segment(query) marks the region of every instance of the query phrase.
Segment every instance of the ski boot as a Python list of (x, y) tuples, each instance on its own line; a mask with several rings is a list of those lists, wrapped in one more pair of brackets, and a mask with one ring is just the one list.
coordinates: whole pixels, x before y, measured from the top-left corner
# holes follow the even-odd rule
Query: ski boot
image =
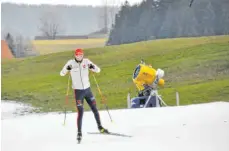
[(98, 128), (101, 134), (102, 133), (109, 133), (109, 131), (101, 126), (98, 127)]
[(77, 139), (78, 143), (80, 143), (82, 139), (82, 132), (78, 132), (77, 135)]

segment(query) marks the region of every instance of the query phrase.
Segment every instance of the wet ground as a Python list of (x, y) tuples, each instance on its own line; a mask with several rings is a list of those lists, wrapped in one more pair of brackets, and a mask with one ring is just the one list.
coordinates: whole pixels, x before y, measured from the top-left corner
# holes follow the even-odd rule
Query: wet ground
[(19, 117), (17, 116), (22, 116), (30, 114), (35, 114), (36, 109), (30, 105), (28, 104), (21, 103), (14, 101), (9, 101), (1, 100), (1, 118), (2, 120), (10, 118)]

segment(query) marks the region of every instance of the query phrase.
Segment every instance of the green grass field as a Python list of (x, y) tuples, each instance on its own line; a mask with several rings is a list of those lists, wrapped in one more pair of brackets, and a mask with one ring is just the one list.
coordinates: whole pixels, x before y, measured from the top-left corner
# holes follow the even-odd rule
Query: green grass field
[(54, 53), (66, 51), (74, 50), (77, 48), (89, 48), (102, 47), (105, 45), (106, 39), (107, 38), (98, 38), (92, 39), (92, 38), (90, 39), (78, 39), (60, 40), (35, 40), (31, 43), (35, 46), (34, 47), (41, 55)]
[[(150, 64), (155, 68), (160, 68), (165, 70), (165, 87), (159, 90), (165, 102), (169, 105), (175, 105), (175, 93), (177, 90), (180, 94), (180, 104), (183, 105), (196, 103), (200, 103), (216, 101), (229, 101), (229, 36), (218, 36), (216, 37), (184, 38), (159, 40), (142, 42), (117, 46), (112, 46), (101, 48), (94, 48), (85, 50), (85, 56), (101, 67), (102, 71), (96, 77), (101, 89), (107, 100), (108, 108), (126, 108), (126, 103), (127, 93), (130, 92), (132, 97), (136, 95), (137, 90), (132, 81), (132, 73), (137, 65), (143, 57), (147, 63)], [(67, 81), (68, 77), (60, 77), (59, 73), (65, 63), (73, 57), (73, 51), (64, 52), (23, 59), (17, 59), (2, 62), (2, 99), (16, 100), (30, 103), (36, 107), (40, 107), (42, 111), (59, 111), (63, 110), (67, 85)], [(101, 100), (92, 76), (91, 80), (92, 89), (97, 99), (99, 108), (104, 110), (104, 106), (100, 102)], [(70, 104), (68, 107), (69, 110), (75, 111), (75, 105), (72, 91), (71, 89), (69, 98)], [(84, 108), (88, 109), (87, 104)]]

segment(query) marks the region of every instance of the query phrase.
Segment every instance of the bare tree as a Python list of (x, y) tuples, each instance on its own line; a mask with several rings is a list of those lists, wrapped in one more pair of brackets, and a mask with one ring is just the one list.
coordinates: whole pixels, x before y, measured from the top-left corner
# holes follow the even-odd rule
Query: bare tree
[(24, 46), (23, 44), (24, 48), (25, 56), (35, 56), (39, 55), (39, 52), (37, 52), (33, 44), (31, 39), (29, 38), (24, 38)]
[(103, 29), (105, 33), (108, 33), (108, 0), (102, 0), (102, 7), (103, 7), (102, 11), (103, 9), (102, 14), (103, 26), (102, 30)]
[(21, 35), (17, 35), (15, 39), (16, 53), (16, 57), (24, 57), (25, 55), (24, 43), (24, 39)]
[(108, 2), (109, 6), (108, 9), (109, 19), (112, 27), (114, 25), (115, 21), (115, 16), (118, 11), (119, 11), (120, 5), (121, 4), (120, 0), (109, 0), (109, 4)]
[(24, 37), (20, 34), (19, 34), (15, 36), (14, 49), (13, 48), (14, 52), (14, 56), (17, 58), (32, 56), (35, 56), (39, 54), (35, 51), (35, 50), (33, 46), (32, 41), (28, 38)]
[(55, 39), (57, 34), (60, 32), (60, 21), (58, 17), (60, 17), (54, 12), (46, 12), (41, 16), (40, 21), (41, 25), (40, 25), (39, 29), (42, 33), (42, 35), (47, 37), (49, 39)]
[(23, 35), (17, 32), (10, 32), (6, 30), (2, 30), (2, 39), (4, 39), (8, 45), (9, 48), (14, 56), (14, 57), (18, 58), (22, 57), (33, 56), (39, 55), (38, 52), (35, 51), (35, 47), (33, 46), (32, 42), (29, 37), (21, 36)]
[(102, 29), (104, 33), (108, 33), (110, 26), (112, 26), (113, 25), (115, 20), (115, 16), (119, 9), (120, 0), (102, 0), (102, 7), (101, 11), (102, 10), (99, 15), (99, 28), (101, 28)]

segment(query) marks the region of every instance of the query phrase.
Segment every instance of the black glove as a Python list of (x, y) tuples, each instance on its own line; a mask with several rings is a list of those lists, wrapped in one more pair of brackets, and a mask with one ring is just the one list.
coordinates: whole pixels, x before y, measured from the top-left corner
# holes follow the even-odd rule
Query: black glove
[(89, 69), (95, 69), (95, 66), (91, 64), (89, 65)]
[(69, 71), (73, 68), (72, 67), (71, 65), (68, 65), (66, 69)]

